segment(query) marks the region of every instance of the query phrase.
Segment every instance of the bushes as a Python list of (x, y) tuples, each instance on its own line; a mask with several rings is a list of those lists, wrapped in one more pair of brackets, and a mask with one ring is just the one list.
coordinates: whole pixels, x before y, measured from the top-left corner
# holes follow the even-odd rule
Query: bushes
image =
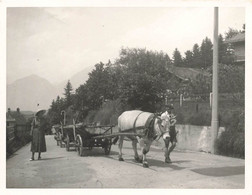
[(226, 122), (226, 131), (222, 133), (220, 137), (217, 139), (216, 144), (217, 153), (223, 155), (225, 155), (235, 157), (244, 158), (245, 156), (245, 138), (244, 125), (244, 121), (245, 117), (244, 116), (244, 112), (235, 112), (229, 120), (228, 119), (229, 123)]
[(207, 112), (205, 113), (199, 113), (189, 116), (186, 120), (185, 124), (197, 125), (202, 126), (210, 126), (211, 124), (211, 113)]
[(223, 132), (219, 139), (218, 138), (216, 142), (217, 154), (229, 156), (234, 157), (244, 158), (245, 156), (245, 144), (244, 133), (236, 132), (231, 131), (233, 130), (225, 130), (227, 131)]
[(99, 110), (94, 110), (90, 111), (85, 119), (85, 122), (88, 123), (98, 122), (102, 125), (110, 125), (117, 124), (117, 120), (118, 116), (122, 113), (124, 109), (122, 108), (124, 107), (120, 102), (119, 100), (114, 100), (116, 101), (112, 101), (104, 102), (102, 106)]
[(97, 111), (93, 110), (92, 110), (88, 112), (88, 114), (85, 119), (84, 122), (88, 124), (91, 123), (95, 122), (94, 119), (95, 116)]

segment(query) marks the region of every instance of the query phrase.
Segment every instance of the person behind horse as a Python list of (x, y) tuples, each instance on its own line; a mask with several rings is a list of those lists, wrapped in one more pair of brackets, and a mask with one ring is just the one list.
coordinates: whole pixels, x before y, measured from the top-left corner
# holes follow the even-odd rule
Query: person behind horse
[(31, 137), (32, 135), (31, 148), (32, 156), (30, 160), (33, 161), (34, 159), (35, 152), (38, 152), (38, 160), (42, 159), (41, 158), (41, 152), (46, 152), (45, 132), (45, 129), (46, 121), (44, 117), (46, 110), (40, 110), (36, 113), (31, 125)]
[[(176, 119), (175, 115), (172, 112), (174, 108), (172, 105), (166, 105), (166, 110), (161, 116), (162, 122), (163, 120), (162, 124), (166, 130), (166, 131), (162, 136), (165, 143), (165, 161), (166, 163), (170, 163), (172, 162), (170, 158), (170, 154), (174, 149), (176, 146), (177, 141), (176, 134), (177, 134), (175, 129)], [(165, 125), (168, 120), (170, 123), (170, 127), (166, 126)], [(169, 146), (171, 142), (171, 146), (169, 148)]]

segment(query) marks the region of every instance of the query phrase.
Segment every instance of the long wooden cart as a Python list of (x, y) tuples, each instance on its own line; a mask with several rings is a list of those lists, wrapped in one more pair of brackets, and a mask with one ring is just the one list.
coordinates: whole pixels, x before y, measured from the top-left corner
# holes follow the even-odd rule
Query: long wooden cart
[(129, 132), (124, 133), (120, 132), (113, 133), (113, 129), (116, 125), (95, 125), (91, 124), (87, 125), (82, 123), (75, 124), (73, 120), (73, 125), (71, 125), (61, 126), (61, 130), (59, 131), (60, 137), (60, 146), (62, 147), (65, 145), (66, 150), (69, 151), (72, 146), (77, 152), (79, 156), (83, 156), (85, 148), (87, 150), (92, 150), (92, 148), (96, 147), (100, 147), (104, 149), (105, 156), (110, 154), (111, 147), (113, 143), (112, 139), (121, 135), (127, 136), (138, 136), (138, 134)]
[(85, 125), (80, 128), (77, 127), (75, 130), (76, 134), (76, 141), (75, 146), (78, 153), (78, 155), (82, 156), (85, 148), (86, 149), (92, 150), (92, 148), (96, 147), (100, 147), (104, 149), (105, 155), (109, 155), (110, 153), (112, 142), (112, 138), (114, 137), (113, 132), (113, 127), (116, 125), (102, 125), (94, 126)]
[(113, 127), (115, 127), (115, 125), (98, 125), (88, 124), (88, 125), (81, 123), (76, 124), (73, 122), (74, 124), (72, 125), (61, 126), (60, 141), (60, 146), (65, 145), (66, 150), (68, 151), (73, 147), (78, 153), (78, 155), (82, 156), (85, 149), (92, 150), (92, 148), (96, 147), (100, 147), (104, 149), (105, 155), (107, 155), (110, 153), (112, 142), (112, 138), (113, 138), (118, 135), (117, 134), (113, 134)]

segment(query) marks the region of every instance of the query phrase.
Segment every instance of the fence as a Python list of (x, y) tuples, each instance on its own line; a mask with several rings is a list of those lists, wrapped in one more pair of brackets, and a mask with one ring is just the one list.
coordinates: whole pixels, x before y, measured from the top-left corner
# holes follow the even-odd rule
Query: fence
[(6, 129), (6, 153), (7, 157), (14, 153), (15, 151), (29, 142), (30, 142), (31, 139), (30, 134), (30, 125), (28, 124), (24, 124), (26, 125), (21, 125), (7, 126)]
[(14, 126), (8, 126), (10, 127), (6, 127), (6, 141), (7, 145), (11, 145), (15, 140), (15, 130)]
[[(167, 103), (172, 104), (175, 109), (174, 111), (177, 116), (177, 124), (185, 124), (196, 125), (207, 126), (211, 125), (211, 117), (212, 111), (210, 94), (196, 94), (198, 95), (193, 95), (181, 98), (178, 96), (168, 99)], [(243, 94), (225, 94), (221, 93), (219, 96), (219, 121), (220, 125), (225, 127), (227, 123), (229, 123), (235, 113), (244, 113), (244, 98)]]

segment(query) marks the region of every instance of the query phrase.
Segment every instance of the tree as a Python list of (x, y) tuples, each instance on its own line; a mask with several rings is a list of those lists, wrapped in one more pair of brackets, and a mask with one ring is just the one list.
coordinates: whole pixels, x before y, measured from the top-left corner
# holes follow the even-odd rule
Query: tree
[(170, 62), (169, 56), (162, 52), (158, 52), (148, 51), (145, 49), (138, 49), (135, 48), (131, 49), (122, 49), (120, 53), (120, 58), (115, 63), (120, 67), (122, 71), (120, 89), (120, 97), (121, 101), (130, 106), (131, 109), (141, 109), (146, 111), (150, 111), (154, 112), (156, 110), (155, 105), (159, 102), (163, 101), (163, 95), (166, 91), (168, 81), (172, 78), (171, 73), (168, 72), (168, 67)]
[(227, 93), (232, 96), (232, 99), (234, 103), (242, 104), (244, 103), (245, 91), (245, 71), (244, 67), (240, 67), (235, 65), (230, 65), (220, 64), (219, 67), (219, 76), (220, 74), (219, 82), (220, 84), (219, 89), (220, 93)]
[(228, 28), (230, 29), (226, 32), (225, 33), (225, 40), (229, 39), (238, 34), (239, 34), (239, 31), (235, 29), (231, 28)]
[(65, 99), (66, 107), (70, 106), (72, 103), (72, 90), (73, 92), (72, 83), (71, 85), (70, 80), (68, 80), (68, 81), (65, 88), (64, 89), (65, 93), (64, 91)]
[(185, 58), (183, 60), (183, 64), (187, 67), (193, 67), (193, 52), (189, 50), (188, 49), (185, 53)]
[(61, 123), (63, 119), (61, 115), (61, 111), (65, 109), (65, 101), (64, 99), (59, 97), (58, 95), (55, 102), (55, 100), (53, 100), (48, 113), (48, 118), (51, 125), (58, 124), (60, 124), (60, 121)]
[(224, 39), (222, 35), (220, 33), (219, 38), (218, 50), (219, 54), (219, 63), (226, 64), (233, 64), (235, 59), (235, 58), (232, 46), (227, 44), (227, 43), (224, 42)]
[(212, 89), (212, 85), (211, 78), (206, 77), (200, 74), (196, 77), (196, 79), (192, 81), (191, 82), (189, 86), (190, 86), (190, 91), (191, 91), (190, 93), (194, 95), (197, 95), (204, 99), (205, 98), (207, 98)]
[(245, 33), (245, 32), (246, 27), (244, 23), (242, 27), (244, 29), (240, 32)]
[(193, 60), (192, 65), (193, 63), (193, 67), (198, 68), (201, 66), (201, 58), (200, 49), (198, 44), (194, 44), (193, 49)]
[(176, 67), (180, 66), (183, 66), (183, 62), (182, 57), (180, 53), (177, 48), (176, 48), (174, 52), (173, 53), (173, 62), (174, 66), (178, 66)]
[(218, 49), (219, 59), (219, 63), (222, 63), (223, 62), (223, 58), (226, 54), (227, 47), (225, 43), (224, 44), (224, 40), (222, 34), (219, 34), (218, 41)]
[(90, 73), (89, 74), (89, 78), (86, 83), (87, 93), (87, 100), (89, 104), (92, 109), (96, 109), (99, 108), (106, 99), (113, 99), (113, 91), (117, 89), (113, 87), (113, 82), (112, 84), (111, 78), (109, 74), (108, 67), (106, 68), (104, 64), (101, 61), (100, 63), (95, 65), (95, 69)]
[[(231, 65), (219, 64), (219, 92), (223, 94), (229, 94), (229, 97), (231, 97), (234, 103), (240, 104), (244, 104), (245, 84), (245, 71), (243, 67), (239, 67), (235, 65)], [(203, 97), (209, 95), (209, 94), (212, 90), (212, 84), (211, 77), (207, 77), (202, 75), (198, 75), (195, 80), (191, 81), (190, 86), (190, 93), (195, 95), (195, 94), (199, 95)]]
[(206, 68), (210, 66), (212, 66), (213, 58), (213, 52), (212, 47), (213, 45), (211, 41), (207, 36), (202, 42), (201, 47), (201, 63), (202, 61), (201, 67)]
[(74, 98), (73, 99), (73, 104), (74, 110), (75, 110), (80, 113), (80, 115), (79, 119), (83, 120), (88, 113), (89, 109), (90, 106), (88, 102), (88, 98), (87, 94), (88, 94), (87, 86), (86, 84), (82, 84), (76, 89)]

